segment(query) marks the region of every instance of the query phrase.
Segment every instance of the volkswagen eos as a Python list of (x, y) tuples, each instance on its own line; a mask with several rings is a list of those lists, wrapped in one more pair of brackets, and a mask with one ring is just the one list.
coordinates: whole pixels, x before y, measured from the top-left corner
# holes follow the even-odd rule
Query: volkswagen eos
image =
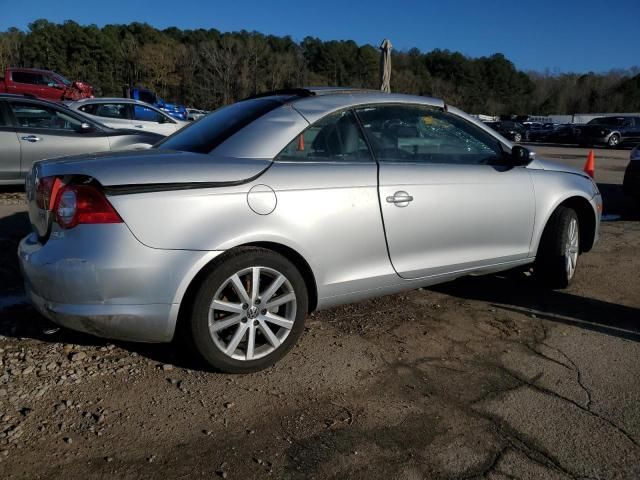
[(602, 202), (594, 181), (584, 173), (535, 158), (526, 148), (515, 145), (458, 109), (434, 98), (342, 89), (297, 89), (261, 95), (222, 108), (145, 151), (89, 155), (36, 162), (28, 178), (26, 187), (33, 232), (20, 242), (19, 255), (29, 298), (41, 313), (60, 325), (101, 336), (132, 341), (169, 342), (179, 330), (208, 365), (225, 372), (249, 372), (265, 368), (281, 358), (302, 334), (306, 315), (315, 310), (451, 280), (464, 275), (489, 273), (517, 268), (532, 269), (535, 276), (551, 288), (565, 288), (574, 277), (579, 254), (590, 250), (598, 238)]

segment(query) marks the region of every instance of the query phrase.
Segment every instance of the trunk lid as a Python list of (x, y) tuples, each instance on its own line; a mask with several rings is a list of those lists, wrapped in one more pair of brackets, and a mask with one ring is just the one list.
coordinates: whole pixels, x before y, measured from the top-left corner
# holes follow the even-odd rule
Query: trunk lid
[(111, 152), (71, 156), (37, 162), (41, 178), (47, 176), (82, 175), (94, 178), (104, 187), (128, 185), (144, 185), (180, 183), (233, 182), (246, 180), (259, 174), (271, 164), (271, 159), (246, 159), (217, 156), (213, 154), (204, 154), (167, 150), (150, 149), (120, 152)]
[(50, 202), (43, 202), (37, 187), (44, 185), (43, 179), (50, 177), (58, 177), (67, 183), (72, 177), (96, 180), (101, 185), (107, 194), (123, 194), (157, 190), (169, 190), (199, 188), (241, 184), (256, 178), (270, 166), (272, 159), (244, 159), (177, 151), (152, 149), (133, 151), (70, 156), (36, 162), (27, 177), (25, 185), (30, 221), (34, 230), (42, 240), (46, 241), (51, 229), (53, 218)]

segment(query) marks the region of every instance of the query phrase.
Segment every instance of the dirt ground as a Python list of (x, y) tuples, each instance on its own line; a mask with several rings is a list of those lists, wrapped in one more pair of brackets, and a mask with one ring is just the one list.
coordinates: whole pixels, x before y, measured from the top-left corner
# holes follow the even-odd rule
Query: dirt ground
[[(16, 242), (28, 229), (21, 192), (7, 189), (0, 193), (0, 477), (8, 479), (142, 478), (159, 479), (223, 478), (512, 479), (640, 479), (640, 242), (639, 221), (604, 222), (601, 241), (593, 251), (581, 257), (574, 285), (563, 291), (540, 291), (526, 275), (476, 277), (316, 313), (309, 317), (303, 339), (281, 363), (259, 374), (236, 376), (205, 372), (174, 346), (115, 343), (62, 329), (58, 330), (22, 302), (21, 281), (15, 257)], [(616, 214), (616, 200), (629, 151), (617, 151), (608, 158), (596, 153), (598, 173), (609, 214)], [(555, 157), (576, 165), (584, 163), (586, 150), (536, 146), (540, 157)]]

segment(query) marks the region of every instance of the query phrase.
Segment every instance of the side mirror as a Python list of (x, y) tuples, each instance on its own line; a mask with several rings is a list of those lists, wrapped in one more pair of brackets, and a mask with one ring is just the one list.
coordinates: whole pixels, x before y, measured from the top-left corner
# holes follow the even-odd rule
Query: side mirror
[(531, 162), (535, 156), (535, 152), (530, 151), (526, 148), (519, 145), (512, 146), (511, 153), (512, 165), (517, 166), (522, 166), (526, 165)]
[(80, 124), (79, 131), (81, 133), (87, 133), (91, 132), (95, 130), (95, 127), (88, 123), (84, 122)]

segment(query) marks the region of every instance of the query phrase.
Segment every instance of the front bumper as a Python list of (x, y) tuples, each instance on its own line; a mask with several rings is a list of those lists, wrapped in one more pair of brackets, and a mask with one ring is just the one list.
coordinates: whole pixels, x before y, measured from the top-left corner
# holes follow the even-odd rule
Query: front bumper
[(18, 255), (27, 293), (37, 310), (59, 325), (104, 337), (130, 341), (155, 342), (168, 342), (173, 338), (181, 300), (188, 286), (199, 270), (221, 252), (153, 249), (140, 243), (123, 223), (99, 225), (80, 225), (68, 231), (54, 229), (48, 241), (42, 245), (34, 233), (26, 237), (19, 244)]

